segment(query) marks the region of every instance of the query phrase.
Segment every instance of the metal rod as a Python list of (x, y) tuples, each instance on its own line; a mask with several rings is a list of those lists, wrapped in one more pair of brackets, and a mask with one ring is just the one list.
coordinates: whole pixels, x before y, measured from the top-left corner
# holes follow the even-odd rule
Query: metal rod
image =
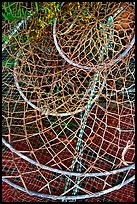
[(96, 177), (107, 176), (113, 174), (114, 174), (128, 170), (133, 169), (135, 169), (135, 165), (134, 163), (128, 166), (118, 169), (117, 169), (110, 171), (103, 172), (97, 173), (88, 173), (84, 174), (84, 172), (82, 173), (78, 173), (65, 171), (57, 169), (50, 167), (47, 166), (39, 163), (31, 159), (19, 152), (14, 148), (3, 138), (2, 139), (3, 144), (7, 147), (13, 152), (20, 157), (34, 165), (46, 170), (57, 173), (64, 175), (72, 176), (89, 177)]
[(60, 196), (52, 195), (44, 194), (36, 192), (30, 190), (26, 191), (26, 189), (20, 186), (13, 183), (7, 179), (3, 178), (2, 179), (3, 182), (5, 182), (16, 189), (20, 190), (26, 193), (29, 193), (30, 195), (39, 197), (43, 198), (47, 198), (55, 200), (62, 200), (60, 199), (68, 200), (81, 199), (85, 199), (89, 198), (98, 197), (105, 194), (112, 192), (116, 190), (118, 190), (122, 187), (126, 185), (134, 180), (135, 180), (135, 175), (133, 176), (121, 183), (113, 187), (96, 193), (82, 195), (76, 196)]

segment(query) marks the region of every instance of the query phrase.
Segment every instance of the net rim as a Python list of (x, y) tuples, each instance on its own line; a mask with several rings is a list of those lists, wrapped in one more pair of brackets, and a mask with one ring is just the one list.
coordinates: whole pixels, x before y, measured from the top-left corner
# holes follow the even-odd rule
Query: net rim
[(133, 181), (135, 179), (135, 175), (133, 176), (121, 183), (115, 186), (105, 190), (90, 194), (86, 195), (88, 194), (83, 195), (73, 196), (59, 196), (47, 194), (44, 194), (29, 190), (27, 190), (24, 188), (16, 184), (13, 184), (15, 183), (9, 181), (8, 179), (2, 178), (2, 181), (5, 182), (16, 189), (20, 190), (26, 193), (29, 193), (30, 195), (44, 198), (49, 198), (55, 200), (67, 200), (80, 199), (84, 199), (89, 198), (98, 197), (105, 194), (112, 192), (116, 190), (120, 190), (119, 189)]
[(2, 143), (13, 152), (20, 157), (32, 164), (46, 170), (57, 173), (64, 175), (73, 176), (87, 177), (91, 177), (98, 176), (98, 177), (111, 175), (111, 174), (115, 174), (121, 172), (132, 169), (135, 169), (135, 165), (134, 163), (130, 165), (125, 166), (127, 167), (118, 168), (120, 169), (115, 169), (111, 171), (106, 171), (102, 173), (103, 172), (97, 173), (78, 173), (72, 172), (61, 170), (46, 166), (47, 165), (41, 164), (39, 163), (30, 158), (29, 158), (21, 153), (19, 152), (14, 148), (3, 138), (2, 139)]
[[(66, 57), (62, 52), (57, 42), (56, 33), (56, 26), (57, 18), (54, 18), (53, 25), (53, 37), (55, 46), (59, 53), (63, 58), (66, 61), (70, 64), (79, 68), (83, 68), (86, 69), (91, 70), (91, 71), (95, 69), (95, 68), (86, 66), (79, 65), (73, 62)], [(16, 27), (8, 38), (9, 40), (4, 42), (2, 48), (2, 53), (6, 48), (6, 47), (10, 40), (14, 35), (17, 31), (22, 25), (25, 21), (26, 23), (30, 17), (36, 13), (34, 11), (33, 14), (32, 14), (25, 19), (21, 20), (17, 25)], [(83, 109), (79, 109), (77, 110), (72, 112), (60, 113), (51, 113), (47, 110), (46, 112), (45, 110), (41, 113), (43, 114), (46, 116), (48, 115), (57, 116), (61, 116), (61, 117), (75, 114), (79, 113), (83, 111)], [(19, 85), (17, 81), (17, 77), (14, 71), (14, 80), (17, 88), (20, 94), (25, 101), (32, 107), (36, 110), (40, 111), (41, 112), (41, 110), (36, 106), (29, 101), (28, 100), (22, 92)], [(124, 57), (130, 50), (133, 46), (135, 42), (135, 34), (133, 38), (131, 41), (131, 42), (125, 51), (121, 54), (113, 61), (114, 63), (118, 62), (120, 58)], [(66, 3), (64, 2), (62, 2), (60, 7), (64, 7), (62, 6)], [(100, 90), (103, 90), (104, 82)], [(108, 65), (108, 67), (112, 65), (108, 64), (106, 64), (106, 68)], [(97, 93), (96, 101), (99, 96)], [(100, 66), (96, 68), (101, 68), (103, 67), (101, 66)], [(89, 105), (87, 104), (85, 107), (86, 107)]]
[[(70, 64), (79, 68), (82, 68), (88, 70), (93, 70), (97, 69), (100, 70), (104, 65), (103, 65), (99, 66), (96, 66), (96, 68), (89, 66), (84, 66), (80, 64), (78, 64), (69, 59), (61, 50), (61, 49), (58, 44), (56, 34), (56, 28), (57, 20), (59, 19), (55, 18), (54, 17), (53, 26), (53, 35), (54, 43), (56, 47), (56, 48), (63, 59), (65, 60)], [(135, 35), (134, 35), (129, 45), (123, 53), (122, 53), (114, 60), (111, 61), (114, 63), (115, 63), (119, 61), (120, 59), (121, 58), (125, 56), (130, 50), (133, 46), (135, 42)], [(108, 63), (106, 64), (105, 65), (107, 67), (111, 66), (112, 65)], [(61, 5), (61, 9), (65, 3), (66, 2), (62, 2)]]
[[(88, 102), (87, 105), (83, 108), (81, 108), (72, 112), (57, 113), (53, 113), (51, 112), (47, 109), (46, 111), (41, 109), (42, 108), (39, 108), (29, 101), (26, 97), (21, 90), (21, 89), (18, 82), (16, 73), (15, 72), (16, 71), (12, 71), (14, 72), (14, 77), (15, 84), (19, 92), (19, 93), (27, 104), (28, 104), (33, 108), (38, 111), (41, 112), (42, 115), (49, 116), (47, 115), (56, 116), (60, 116), (62, 117), (76, 114), (81, 112), (85, 110), (88, 105)], [(94, 87), (94, 84), (98, 83), (97, 82), (96, 77), (97, 79), (98, 73), (97, 71), (94, 76), (94, 81), (92, 88), (93, 86), (93, 91), (91, 87), (91, 89), (94, 93), (94, 91), (96, 87), (95, 85)], [(93, 102), (99, 98), (99, 94), (97, 94), (93, 100)], [(103, 90), (105, 83), (104, 81), (100, 89), (101, 90)], [(16, 66), (16, 61), (15, 64)]]
[[(62, 117), (76, 114), (81, 112), (84, 111), (84, 108), (81, 108), (72, 112), (58, 113), (52, 113), (47, 110), (45, 111), (46, 110), (42, 111), (42, 113), (40, 114), (47, 116), (49, 115), (54, 116), (60, 116)], [(17, 76), (14, 71), (14, 79), (15, 83), (20, 95), (21, 95), (25, 102), (31, 106), (31, 107), (40, 112), (41, 112), (41, 109), (36, 106), (28, 100), (21, 90), (21, 89), (17, 80)], [(16, 33), (18, 29), (22, 26), (23, 22), (27, 22), (27, 20), (32, 16), (28, 16), (27, 18), (18, 23), (18, 26), (17, 24), (16, 28), (9, 37), (9, 41), (5, 41), (4, 43), (4, 47), (3, 45), (2, 50), (3, 53), (12, 36)], [(99, 95), (98, 93), (93, 101), (95, 102), (95, 100), (97, 100), (99, 96)], [(100, 89), (103, 90), (104, 86), (104, 81)], [(94, 80), (98, 74), (98, 72), (95, 72), (95, 75)], [(85, 107), (85, 110), (86, 108), (88, 105), (88, 103)], [(17, 54), (18, 57), (19, 53), (19, 51)], [(95, 90), (94, 83), (93, 85), (93, 86)], [(16, 62), (15, 60), (15, 64), (16, 66)], [(95, 83), (98, 81), (93, 82)]]

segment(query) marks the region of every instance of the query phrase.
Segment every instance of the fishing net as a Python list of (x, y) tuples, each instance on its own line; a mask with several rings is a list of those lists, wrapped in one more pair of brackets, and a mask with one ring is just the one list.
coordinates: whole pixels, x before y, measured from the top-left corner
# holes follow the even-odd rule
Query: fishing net
[(71, 64), (80, 68), (91, 69), (95, 70), (100, 68), (106, 64), (112, 64), (119, 59), (119, 57), (125, 53), (127, 48), (130, 44), (134, 36), (134, 22), (135, 18), (134, 11), (134, 5), (126, 2), (125, 3), (121, 2), (120, 3), (110, 2), (102, 3), (104, 2), (76, 2), (74, 3), (64, 4), (61, 11), (59, 16), (55, 19), (54, 24), (54, 39), (56, 47), (60, 53), (62, 57), (66, 60)]
[[(16, 3), (17, 8), (22, 8), (25, 13), (24, 18), (8, 23), (3, 22), (3, 35), (8, 36), (3, 43), (2, 94), (2, 145), (3, 201), (65, 201), (111, 201), (134, 201), (135, 188), (134, 183), (135, 167), (134, 163), (135, 151), (135, 82), (134, 9), (134, 3), (103, 3), (99, 2), (69, 3), (63, 3), (56, 10), (54, 20), (47, 20), (49, 10), (55, 10), (56, 3), (49, 3), (32, 4), (24, 3)], [(11, 10), (14, 4), (10, 4)]]

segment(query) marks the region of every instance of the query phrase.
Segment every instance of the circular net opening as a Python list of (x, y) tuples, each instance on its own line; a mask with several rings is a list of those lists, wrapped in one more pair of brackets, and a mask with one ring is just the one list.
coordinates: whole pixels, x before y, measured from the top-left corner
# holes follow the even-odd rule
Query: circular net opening
[(81, 68), (90, 69), (94, 70), (103, 68), (104, 64), (113, 64), (126, 50), (130, 45), (134, 36), (135, 23), (134, 5), (126, 2), (119, 2), (121, 3), (113, 2), (75, 2), (73, 3), (66, 3), (62, 6), (61, 11), (58, 16), (54, 23), (54, 27), (53, 31), (55, 44), (62, 57), (68, 61), (69, 63)]

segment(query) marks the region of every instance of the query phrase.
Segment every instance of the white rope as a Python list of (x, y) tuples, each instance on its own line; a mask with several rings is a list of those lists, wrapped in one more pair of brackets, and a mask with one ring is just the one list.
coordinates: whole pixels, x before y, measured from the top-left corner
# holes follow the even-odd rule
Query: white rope
[(123, 150), (122, 155), (122, 160), (124, 165), (127, 166), (129, 165), (127, 164), (131, 162), (125, 161), (125, 159), (124, 158), (126, 153), (128, 150), (133, 144), (133, 141), (132, 143), (129, 139), (126, 146)]

